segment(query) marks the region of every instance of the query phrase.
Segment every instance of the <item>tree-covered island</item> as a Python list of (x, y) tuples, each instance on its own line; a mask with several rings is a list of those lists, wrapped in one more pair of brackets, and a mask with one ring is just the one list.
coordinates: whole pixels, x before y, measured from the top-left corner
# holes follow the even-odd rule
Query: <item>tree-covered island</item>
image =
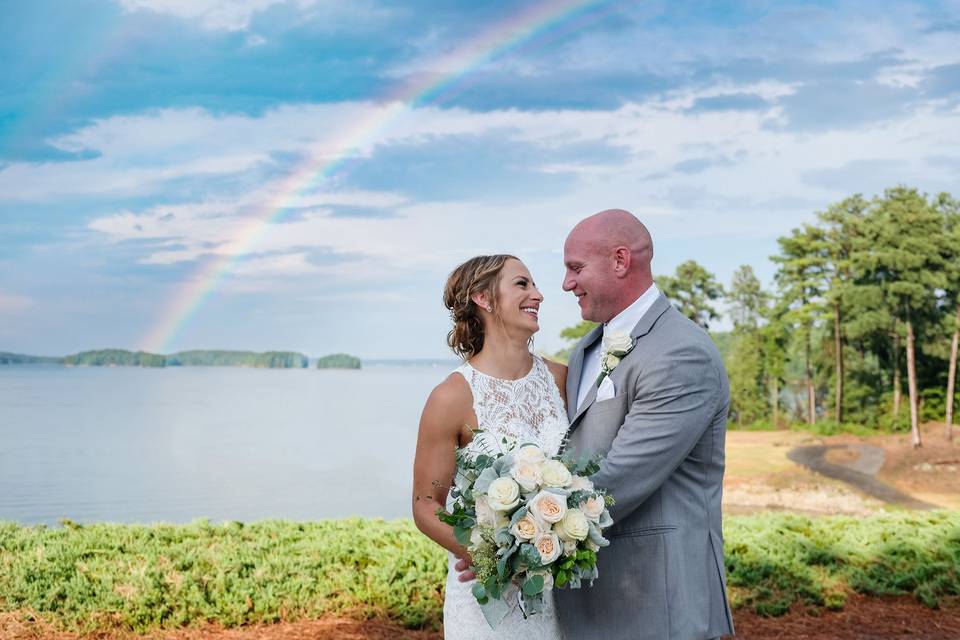
[(317, 359), (316, 368), (321, 369), (361, 369), (361, 360), (357, 357), (341, 353), (324, 356)]
[(102, 349), (83, 352), (65, 357), (62, 362), (68, 366), (126, 366), (149, 367), (188, 366), (210, 366), (272, 368), (307, 368), (309, 358), (303, 354), (292, 352), (273, 351), (260, 353), (247, 351), (207, 350), (196, 350), (180, 352), (169, 355), (156, 354), (140, 351), (135, 352), (119, 349)]

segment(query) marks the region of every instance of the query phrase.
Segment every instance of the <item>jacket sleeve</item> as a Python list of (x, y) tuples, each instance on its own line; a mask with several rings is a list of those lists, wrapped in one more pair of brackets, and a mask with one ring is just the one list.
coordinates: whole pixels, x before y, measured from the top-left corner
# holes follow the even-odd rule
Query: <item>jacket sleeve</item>
[(660, 487), (689, 454), (714, 418), (719, 408), (718, 399), (722, 386), (718, 364), (703, 345), (687, 344), (669, 349), (641, 368), (637, 381), (635, 395), (622, 425), (598, 471), (592, 478), (596, 486), (607, 490), (617, 502), (610, 512), (615, 521), (621, 520), (635, 510)]

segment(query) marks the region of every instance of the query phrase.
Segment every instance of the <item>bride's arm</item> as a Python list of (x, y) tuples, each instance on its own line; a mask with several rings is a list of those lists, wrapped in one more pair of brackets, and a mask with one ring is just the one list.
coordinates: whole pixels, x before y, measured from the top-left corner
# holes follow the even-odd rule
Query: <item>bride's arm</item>
[(467, 550), (456, 542), (451, 526), (441, 522), (436, 515), (438, 509), (445, 507), (446, 497), (455, 473), (455, 449), (459, 444), (461, 430), (471, 418), (472, 409), (470, 392), (465, 380), (460, 375), (453, 375), (436, 387), (426, 402), (420, 421), (414, 465), (412, 506), (413, 518), (419, 530), (439, 544), (461, 558), (469, 558)]
[(548, 368), (553, 376), (558, 387), (565, 409), (567, 405), (566, 390), (566, 382), (568, 369), (567, 365), (544, 358)]

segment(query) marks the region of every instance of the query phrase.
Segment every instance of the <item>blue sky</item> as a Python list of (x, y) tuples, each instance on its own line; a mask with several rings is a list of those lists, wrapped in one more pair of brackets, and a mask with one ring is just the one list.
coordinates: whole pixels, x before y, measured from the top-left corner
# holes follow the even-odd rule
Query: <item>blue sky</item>
[[(0, 350), (56, 355), (105, 346), (140, 349), (209, 265), (228, 260), (225, 276), (164, 345), (168, 351), (192, 348), (293, 349), (314, 356), (341, 350), (367, 357), (444, 357), (448, 318), (439, 300), (445, 276), (456, 263), (477, 253), (512, 252), (524, 258), (545, 295), (537, 347), (550, 352), (562, 346), (558, 330), (578, 320), (575, 300), (561, 290), (563, 237), (579, 218), (608, 207), (628, 208), (646, 222), (655, 237), (655, 273), (669, 273), (683, 260), (696, 259), (726, 283), (738, 265), (749, 264), (770, 284), (777, 238), (837, 200), (858, 192), (871, 196), (899, 183), (960, 196), (960, 2), (609, 2), (586, 5), (569, 19), (465, 69), (454, 52), (487, 33), (509, 37), (518, 17), (541, 6), (534, 2), (332, 2), (328, 0), (0, 0), (0, 178)], [(291, 177), (345, 153), (355, 156), (340, 170), (307, 183), (250, 243), (236, 242), (255, 212), (267, 211)], [(415, 104), (393, 102), (400, 87), (452, 76), (454, 80)], [(367, 121), (381, 125), (343, 147), (344, 133)]]

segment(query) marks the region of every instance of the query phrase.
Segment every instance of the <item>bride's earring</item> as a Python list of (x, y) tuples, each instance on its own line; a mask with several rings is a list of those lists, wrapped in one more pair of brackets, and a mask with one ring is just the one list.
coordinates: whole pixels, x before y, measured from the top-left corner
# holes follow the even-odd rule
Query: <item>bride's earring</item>
[(492, 306), (487, 305), (486, 309), (488, 312), (492, 312)]

